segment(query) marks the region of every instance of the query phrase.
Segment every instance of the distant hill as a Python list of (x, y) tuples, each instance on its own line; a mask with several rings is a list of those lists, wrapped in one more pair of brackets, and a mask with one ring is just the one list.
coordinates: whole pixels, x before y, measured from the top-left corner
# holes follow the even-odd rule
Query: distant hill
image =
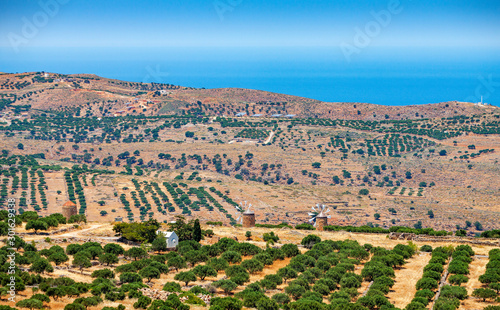
[(288, 116), (356, 120), (395, 120), (450, 117), (462, 115), (468, 116), (498, 111), (499, 108), (492, 106), (480, 106), (470, 103), (456, 101), (431, 104), (404, 106), (386, 106), (364, 103), (324, 102), (307, 98), (256, 90), (236, 88), (206, 89), (198, 89), (167, 84), (147, 83), (136, 83), (104, 78), (89, 74), (64, 75), (55, 73), (32, 72), (17, 74), (0, 74), (0, 97), (13, 101), (11, 105), (31, 105), (32, 109), (47, 110), (80, 110), (79, 115), (92, 115), (96, 116), (141, 114), (148, 115), (197, 113), (208, 115), (233, 116), (238, 114), (247, 116), (258, 115), (263, 117), (276, 116)]

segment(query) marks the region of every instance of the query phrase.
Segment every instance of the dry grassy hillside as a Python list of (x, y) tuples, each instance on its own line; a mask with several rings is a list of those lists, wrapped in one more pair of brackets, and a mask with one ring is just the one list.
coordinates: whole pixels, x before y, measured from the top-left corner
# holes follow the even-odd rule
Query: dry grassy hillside
[[(432, 308), (436, 301), (458, 304), (453, 309), (478, 309), (499, 305), (498, 293), (485, 302), (472, 295), (488, 286), (486, 273), (497, 273), (500, 220), (500, 110), (494, 107), (454, 102), (405, 107), (379, 106), (361, 103), (328, 103), (297, 97), (245, 89), (195, 89), (166, 84), (141, 84), (101, 78), (94, 75), (65, 75), (40, 73), (0, 74), (0, 196), (1, 234), (8, 235), (8, 203), (14, 199), (18, 222), (15, 231), (24, 240), (16, 239), (23, 279), (28, 286), (18, 292), (17, 301), (40, 298), (46, 302), (26, 301), (54, 309), (84, 309), (75, 303), (94, 303), (86, 309), (148, 308), (146, 295), (159, 300), (166, 290), (177, 290), (183, 303), (193, 309), (208, 309), (211, 298), (231, 296), (244, 301), (244, 309), (258, 308), (256, 298), (273, 304), (269, 297), (299, 299), (290, 309), (305, 309), (314, 302), (319, 310), (337, 303), (341, 310), (347, 301), (378, 310), (378, 302), (404, 309)], [(173, 251), (163, 250), (164, 240), (154, 240), (157, 229), (174, 230), (186, 241)], [(311, 208), (317, 204), (326, 205), (329, 227), (323, 232), (305, 224), (315, 222)], [(241, 203), (251, 203), (258, 227), (241, 228)], [(62, 224), (63, 205), (70, 200), (77, 206), (70, 224)], [(393, 230), (406, 231), (416, 232), (412, 242), (394, 238)], [(224, 254), (233, 269), (209, 270)], [(442, 287), (461, 298), (453, 301), (435, 297)], [(415, 299), (419, 283), (430, 286), (426, 298)], [(129, 253), (108, 247), (110, 253), (102, 254), (100, 247), (117, 242)], [(468, 277), (460, 288), (446, 286), (457, 279), (458, 272)], [(125, 237), (142, 244), (121, 243), (112, 226)], [(200, 245), (189, 239), (206, 234)], [(275, 273), (291, 275), (286, 283)], [(0, 297), (0, 305), (15, 305)], [(0, 256), (6, 264), (6, 246)], [(80, 291), (70, 287), (75, 280)], [(4, 280), (1, 295), (6, 293)]]
[(101, 116), (108, 114), (133, 115), (143, 114), (152, 115), (178, 113), (192, 109), (197, 109), (209, 115), (220, 115), (233, 116), (243, 111), (249, 115), (260, 114), (269, 116), (275, 114), (291, 114), (301, 117), (315, 117), (335, 119), (363, 120), (368, 121), (391, 119), (414, 119), (470, 115), (498, 111), (499, 108), (478, 106), (471, 103), (451, 102), (413, 106), (383, 106), (364, 103), (330, 103), (299, 97), (255, 90), (228, 88), (230, 89), (197, 89), (165, 84), (149, 84), (124, 82), (86, 74), (67, 75), (37, 73), (9, 74), (0, 74), (0, 96), (18, 96), (15, 105), (30, 105), (35, 109), (50, 110), (67, 109), (80, 107), (82, 114)]
[[(160, 169), (144, 166), (142, 175), (101, 175), (90, 172), (85, 175), (87, 185), (83, 185), (88, 206), (86, 216), (95, 221), (112, 221), (116, 216), (126, 217), (127, 213), (119, 199), (122, 194), (132, 203), (133, 179), (141, 183), (156, 182), (165, 193), (164, 182), (187, 184), (187, 188), (215, 188), (237, 202), (248, 201), (259, 211), (257, 218), (260, 223), (279, 223), (283, 221), (296, 224), (309, 220), (307, 213), (314, 204), (322, 203), (332, 207), (333, 223), (343, 225), (349, 224), (358, 226), (370, 223), (384, 227), (396, 225), (412, 226), (421, 220), (423, 226), (456, 231), (456, 226), (465, 227), (465, 221), (480, 222), (484, 229), (499, 229), (499, 153), (495, 151), (472, 159), (458, 159), (469, 149), (465, 146), (475, 142), (476, 149), (500, 149), (499, 137), (456, 137), (457, 146), (451, 141), (435, 141), (437, 151), (430, 153), (428, 147), (418, 156), (408, 153), (400, 157), (377, 156), (372, 157), (353, 153), (343, 160), (344, 153), (334, 149), (322, 155), (324, 149), (316, 146), (328, 144), (330, 137), (345, 134), (345, 130), (318, 129), (303, 127), (297, 128), (295, 134), (304, 133), (306, 142), (299, 147), (281, 146), (276, 142), (265, 146), (250, 140), (238, 142), (232, 138), (239, 130), (226, 129), (227, 133), (216, 142), (214, 134), (224, 129), (213, 124), (210, 132), (207, 125), (186, 126), (180, 129), (163, 131), (159, 137), (161, 141), (128, 143), (117, 142), (93, 144), (79, 143), (76, 151), (73, 142), (52, 142), (42, 143), (17, 136), (3, 138), (0, 148), (10, 150), (10, 154), (45, 154), (45, 160), (37, 160), (43, 164), (57, 164), (69, 168), (76, 163), (84, 164), (83, 156), (91, 155), (87, 165), (96, 169), (111, 169), (117, 173), (124, 172), (125, 159), (116, 167), (114, 162), (122, 153), (139, 151), (138, 159), (145, 163), (153, 162), (162, 165)], [(46, 173), (48, 193), (62, 192), (58, 195), (49, 195), (48, 213), (59, 211), (61, 206), (68, 198), (63, 175), (64, 171)], [(199, 211), (192, 211), (190, 216), (229, 223), (229, 218), (216, 211), (210, 211), (202, 207)], [(153, 216), (163, 221), (172, 220), (181, 210), (177, 209), (164, 215), (158, 213), (151, 195), (146, 191), (146, 198), (152, 206)], [(96, 158), (101, 160), (113, 155), (113, 164), (109, 167), (92, 164)], [(214, 195), (218, 202), (232, 215), (236, 214), (236, 208)], [(222, 170), (218, 174), (212, 160), (219, 156), (222, 160)], [(195, 140), (184, 137), (187, 130), (206, 140)], [(108, 214), (101, 217), (99, 202), (104, 200)], [(159, 153), (166, 153), (176, 160), (159, 159)], [(447, 157), (435, 154), (442, 149), (447, 150)], [(349, 134), (354, 140), (355, 134), (369, 135), (351, 130)], [(369, 195), (359, 195), (361, 189), (368, 189)], [(242, 159), (243, 165), (237, 171), (235, 164)], [(386, 167), (377, 174), (373, 166)], [(338, 176), (341, 184), (334, 184), (333, 176)], [(467, 227), (470, 233), (478, 232), (474, 227)], [(187, 180), (195, 171), (197, 179)], [(199, 163), (195, 156), (207, 157)], [(322, 164), (318, 169), (311, 165), (315, 162)], [(16, 148), (20, 141), (23, 145), (23, 151)], [(412, 174), (411, 180), (405, 177), (408, 171)], [(20, 189), (12, 196), (21, 197)], [(162, 142), (171, 139), (182, 143)], [(351, 175), (347, 178), (343, 175), (345, 170)], [(431, 209), (434, 217), (430, 218), (428, 213)], [(168, 194), (170, 203), (175, 198)], [(293, 179), (293, 184), (287, 184), (289, 179)], [(95, 174), (94, 185), (90, 182)], [(374, 219), (377, 212), (381, 218)], [(321, 131), (324, 136), (315, 136)], [(306, 132), (312, 137), (309, 142)], [(270, 167), (263, 171), (263, 165)], [(134, 167), (133, 174), (139, 172)], [(185, 155), (186, 163), (181, 160)]]
[[(385, 227), (418, 225), (451, 231), (466, 229), (469, 235), (480, 233), (482, 229), (500, 229), (499, 183), (500, 115), (496, 107), (482, 107), (467, 103), (446, 103), (407, 107), (390, 107), (365, 104), (325, 103), (303, 98), (244, 89), (192, 89), (166, 84), (141, 84), (101, 78), (93, 75), (26, 74), (0, 74), (0, 94), (4, 105), (0, 117), (2, 160), (2, 206), (8, 195), (23, 201), (23, 210), (37, 210), (43, 214), (58, 212), (65, 201), (73, 198), (92, 221), (108, 222), (120, 217), (138, 221), (153, 218), (168, 222), (178, 215), (235, 224), (236, 204), (247, 200), (258, 211), (257, 220), (262, 223), (288, 222), (295, 225), (309, 221), (309, 209), (318, 202), (332, 209), (332, 223), (343, 225), (367, 225)], [(43, 171), (33, 163), (23, 167), (24, 156), (36, 154), (38, 164), (51, 166)], [(245, 111), (246, 115), (262, 114), (262, 117), (214, 117), (214, 115), (232, 115)], [(83, 197), (74, 196), (68, 186), (82, 186)], [(274, 118), (268, 116), (275, 114), (296, 114), (296, 118)], [(70, 185), (67, 176), (75, 178)]]

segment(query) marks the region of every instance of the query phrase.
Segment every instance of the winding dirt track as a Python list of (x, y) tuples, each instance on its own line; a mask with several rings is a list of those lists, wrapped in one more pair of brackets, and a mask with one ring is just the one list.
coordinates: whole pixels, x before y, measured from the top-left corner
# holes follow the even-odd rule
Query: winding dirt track
[(269, 136), (264, 142), (264, 144), (266, 144), (270, 143), (274, 135), (274, 131), (271, 131)]

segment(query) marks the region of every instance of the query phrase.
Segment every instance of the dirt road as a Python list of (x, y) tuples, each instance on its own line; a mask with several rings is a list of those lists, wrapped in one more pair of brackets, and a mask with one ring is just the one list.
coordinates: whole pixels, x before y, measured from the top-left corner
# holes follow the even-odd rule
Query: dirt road
[(274, 135), (274, 131), (271, 131), (269, 136), (264, 142), (264, 144), (266, 144), (270, 143)]

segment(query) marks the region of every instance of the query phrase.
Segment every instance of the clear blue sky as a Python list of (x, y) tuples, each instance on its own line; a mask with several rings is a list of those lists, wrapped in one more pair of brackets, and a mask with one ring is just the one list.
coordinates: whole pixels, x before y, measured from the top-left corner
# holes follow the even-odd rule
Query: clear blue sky
[[(1, 0), (0, 5), (0, 48), (11, 47), (9, 33), (22, 35), (23, 17), (32, 22), (35, 17), (39, 17), (41, 26), (36, 34), (19, 48), (48, 47), (176, 47), (182, 46), (213, 47), (243, 46), (262, 47), (277, 46), (282, 47), (291, 46), (296, 47), (339, 46), (342, 42), (352, 42), (356, 27), (362, 29), (375, 18), (370, 13), (386, 9), (393, 0), (349, 0), (345, 1), (323, 0), (309, 1), (299, 0), (178, 0), (158, 1), (114, 0), (99, 1), (91, 0), (41, 0), (42, 3), (60, 2), (56, 13), (45, 22), (39, 13), (44, 11), (38, 1), (19, 0), (13, 1)], [(448, 0), (444, 1), (428, 0), (400, 0), (401, 12), (391, 15), (391, 21), (369, 45), (387, 47), (425, 47), (432, 48), (461, 47), (500, 48), (500, 2), (496, 0)], [(216, 4), (225, 11), (219, 15)]]

